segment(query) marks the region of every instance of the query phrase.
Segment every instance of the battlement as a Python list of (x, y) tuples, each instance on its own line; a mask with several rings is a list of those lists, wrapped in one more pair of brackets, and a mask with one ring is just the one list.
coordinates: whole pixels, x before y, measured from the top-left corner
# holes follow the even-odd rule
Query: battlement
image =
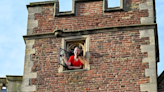
[[(27, 9), (29, 7), (39, 6), (54, 5), (54, 17), (65, 16), (71, 16), (82, 15), (83, 12), (83, 15), (86, 15), (93, 14), (93, 12), (90, 11), (91, 10), (93, 10), (94, 8), (94, 13), (96, 13), (110, 12), (115, 11), (122, 11), (126, 8), (124, 7), (125, 5), (125, 1), (127, 0), (120, 0), (120, 7), (116, 7), (108, 8), (108, 0), (72, 0), (72, 11), (60, 12), (59, 9), (59, 2), (58, 0), (54, 0), (54, 1), (36, 2), (30, 3), (30, 5), (27, 5)], [(84, 4), (80, 4), (81, 3), (86, 3), (88, 2), (92, 2), (92, 5), (86, 6)], [(89, 10), (88, 10), (86, 10), (90, 12), (88, 12), (86, 13), (84, 9), (88, 8), (86, 9), (88, 9), (89, 6)], [(78, 5), (79, 3), (80, 5)], [(80, 12), (81, 14), (79, 14)]]
[(156, 23), (155, 19), (155, 15), (154, 11), (155, 9), (153, 5), (153, 1), (148, 0), (145, 2), (146, 1), (142, 1), (130, 0), (132, 1), (124, 0), (120, 0), (120, 7), (116, 7), (108, 8), (108, 0), (73, 0), (72, 3), (72, 11), (60, 12), (59, 9), (59, 1), (57, 0), (55, 1), (35, 2), (31, 3), (27, 5), (28, 13), (28, 26), (27, 35), (53, 32), (55, 30), (71, 31), (75, 31), (82, 30), (99, 28), (106, 27), (123, 26), (127, 26), (139, 24), (151, 24)]

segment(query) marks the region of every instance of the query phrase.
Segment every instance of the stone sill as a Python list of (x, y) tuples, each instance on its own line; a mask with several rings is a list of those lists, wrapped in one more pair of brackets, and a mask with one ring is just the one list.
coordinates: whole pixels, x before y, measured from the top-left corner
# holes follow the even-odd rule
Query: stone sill
[(23, 80), (23, 76), (19, 76), (13, 75), (15, 76), (10, 75), (6, 75), (7, 80), (10, 81), (22, 81)]
[(57, 14), (56, 13), (55, 17), (59, 17), (68, 16), (75, 16), (75, 13), (69, 12), (61, 12)]
[(105, 12), (110, 12), (119, 11), (123, 11), (125, 9), (118, 7), (114, 7), (110, 8), (105, 9), (104, 13)]
[(86, 71), (87, 71), (87, 69), (78, 69), (74, 70), (70, 70), (62, 71), (61, 73), (75, 72)]

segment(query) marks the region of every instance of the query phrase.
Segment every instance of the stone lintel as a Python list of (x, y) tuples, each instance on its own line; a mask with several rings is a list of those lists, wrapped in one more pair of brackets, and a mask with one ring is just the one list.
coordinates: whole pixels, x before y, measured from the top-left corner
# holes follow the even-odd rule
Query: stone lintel
[(87, 71), (87, 69), (75, 69), (77, 70), (72, 70), (62, 71), (62, 73), (65, 73), (74, 72)]
[(15, 76), (11, 75), (6, 75), (7, 80), (10, 81), (22, 81), (23, 77), (24, 76), (19, 76), (13, 75)]

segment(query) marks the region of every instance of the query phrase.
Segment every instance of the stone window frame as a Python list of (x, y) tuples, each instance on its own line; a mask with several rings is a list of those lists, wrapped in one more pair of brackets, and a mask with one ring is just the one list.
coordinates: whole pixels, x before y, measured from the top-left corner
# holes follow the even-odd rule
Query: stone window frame
[(109, 12), (120, 11), (124, 11), (125, 10), (126, 0), (120, 0), (120, 7), (112, 7), (108, 8), (108, 0), (104, 0), (103, 3), (104, 8), (104, 12)]
[[(66, 49), (67, 42), (72, 41), (76, 41), (85, 40), (85, 45), (86, 43), (85, 47), (86, 45), (85, 50), (86, 52), (84, 57), (85, 57), (88, 62), (89, 62), (90, 58), (89, 48), (90, 44), (90, 36), (88, 35), (81, 35), (83, 36), (78, 36), (68, 37), (62, 38), (62, 41), (61, 48)], [(83, 69), (69, 70), (64, 70), (64, 68), (61, 64), (60, 67), (58, 69), (59, 74), (60, 73), (65, 72), (72, 72), (81, 71), (85, 71), (90, 70), (90, 64), (89, 63), (84, 65)]]

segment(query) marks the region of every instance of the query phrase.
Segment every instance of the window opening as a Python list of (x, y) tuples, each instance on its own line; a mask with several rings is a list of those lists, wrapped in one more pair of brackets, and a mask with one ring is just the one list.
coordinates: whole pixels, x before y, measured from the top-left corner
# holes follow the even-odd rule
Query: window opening
[(79, 57), (80, 56), (84, 56), (85, 54), (85, 46), (84, 45), (85, 41), (84, 40), (80, 41), (73, 41), (65, 43), (67, 44), (67, 50), (69, 53), (69, 57), (72, 55), (74, 55), (74, 49), (75, 47), (79, 47), (80, 51)]
[(59, 0), (59, 11), (61, 12), (72, 11), (72, 0), (66, 0), (68, 1), (63, 0)]
[(120, 0), (108, 0), (108, 8), (120, 7)]
[[(90, 36), (88, 35), (84, 35), (86, 36), (77, 36), (62, 38), (62, 43), (61, 48), (59, 54), (60, 54), (59, 57), (60, 67), (58, 68), (58, 72), (71, 72), (68, 69), (63, 66), (64, 65), (65, 65), (66, 65), (64, 61), (64, 58), (61, 57), (65, 54), (66, 56), (67, 61), (68, 61), (70, 56), (73, 55), (75, 54), (73, 53), (75, 48), (75, 47), (79, 47), (80, 51), (80, 52), (79, 56), (83, 56), (82, 57), (79, 57), (79, 61), (80, 59), (81, 63), (83, 63), (83, 68), (81, 69), (76, 69), (72, 71), (81, 71), (90, 70), (89, 57), (90, 59), (89, 46)], [(62, 66), (61, 64), (62, 64), (63, 64)]]
[[(66, 42), (66, 49), (68, 53), (68, 55), (67, 55), (67, 62), (69, 60), (70, 56), (74, 55), (74, 49), (75, 49), (75, 47), (78, 47), (80, 49), (80, 53), (79, 56), (84, 56), (85, 52), (84, 49), (86, 48), (84, 47), (85, 41), (84, 40), (79, 40), (79, 41), (69, 41), (69, 42)], [(70, 70), (67, 67), (64, 67), (64, 70)], [(82, 69), (85, 68), (84, 67)], [(84, 65), (83, 65), (84, 66)]]
[(65, 54), (68, 61), (70, 57), (70, 56), (74, 55), (74, 48), (77, 47), (80, 49), (80, 53), (79, 56), (84, 56), (85, 54), (85, 48), (84, 44), (85, 46), (85, 41), (83, 40), (79, 41), (71, 41), (66, 43), (66, 48), (67, 46), (66, 50), (61, 48), (60, 47), (59, 53), (60, 55), (59, 60), (59, 64), (63, 66), (64, 67), (66, 68), (63, 70), (68, 70), (67, 67), (67, 65), (63, 62), (62, 64), (63, 58), (63, 57)]

